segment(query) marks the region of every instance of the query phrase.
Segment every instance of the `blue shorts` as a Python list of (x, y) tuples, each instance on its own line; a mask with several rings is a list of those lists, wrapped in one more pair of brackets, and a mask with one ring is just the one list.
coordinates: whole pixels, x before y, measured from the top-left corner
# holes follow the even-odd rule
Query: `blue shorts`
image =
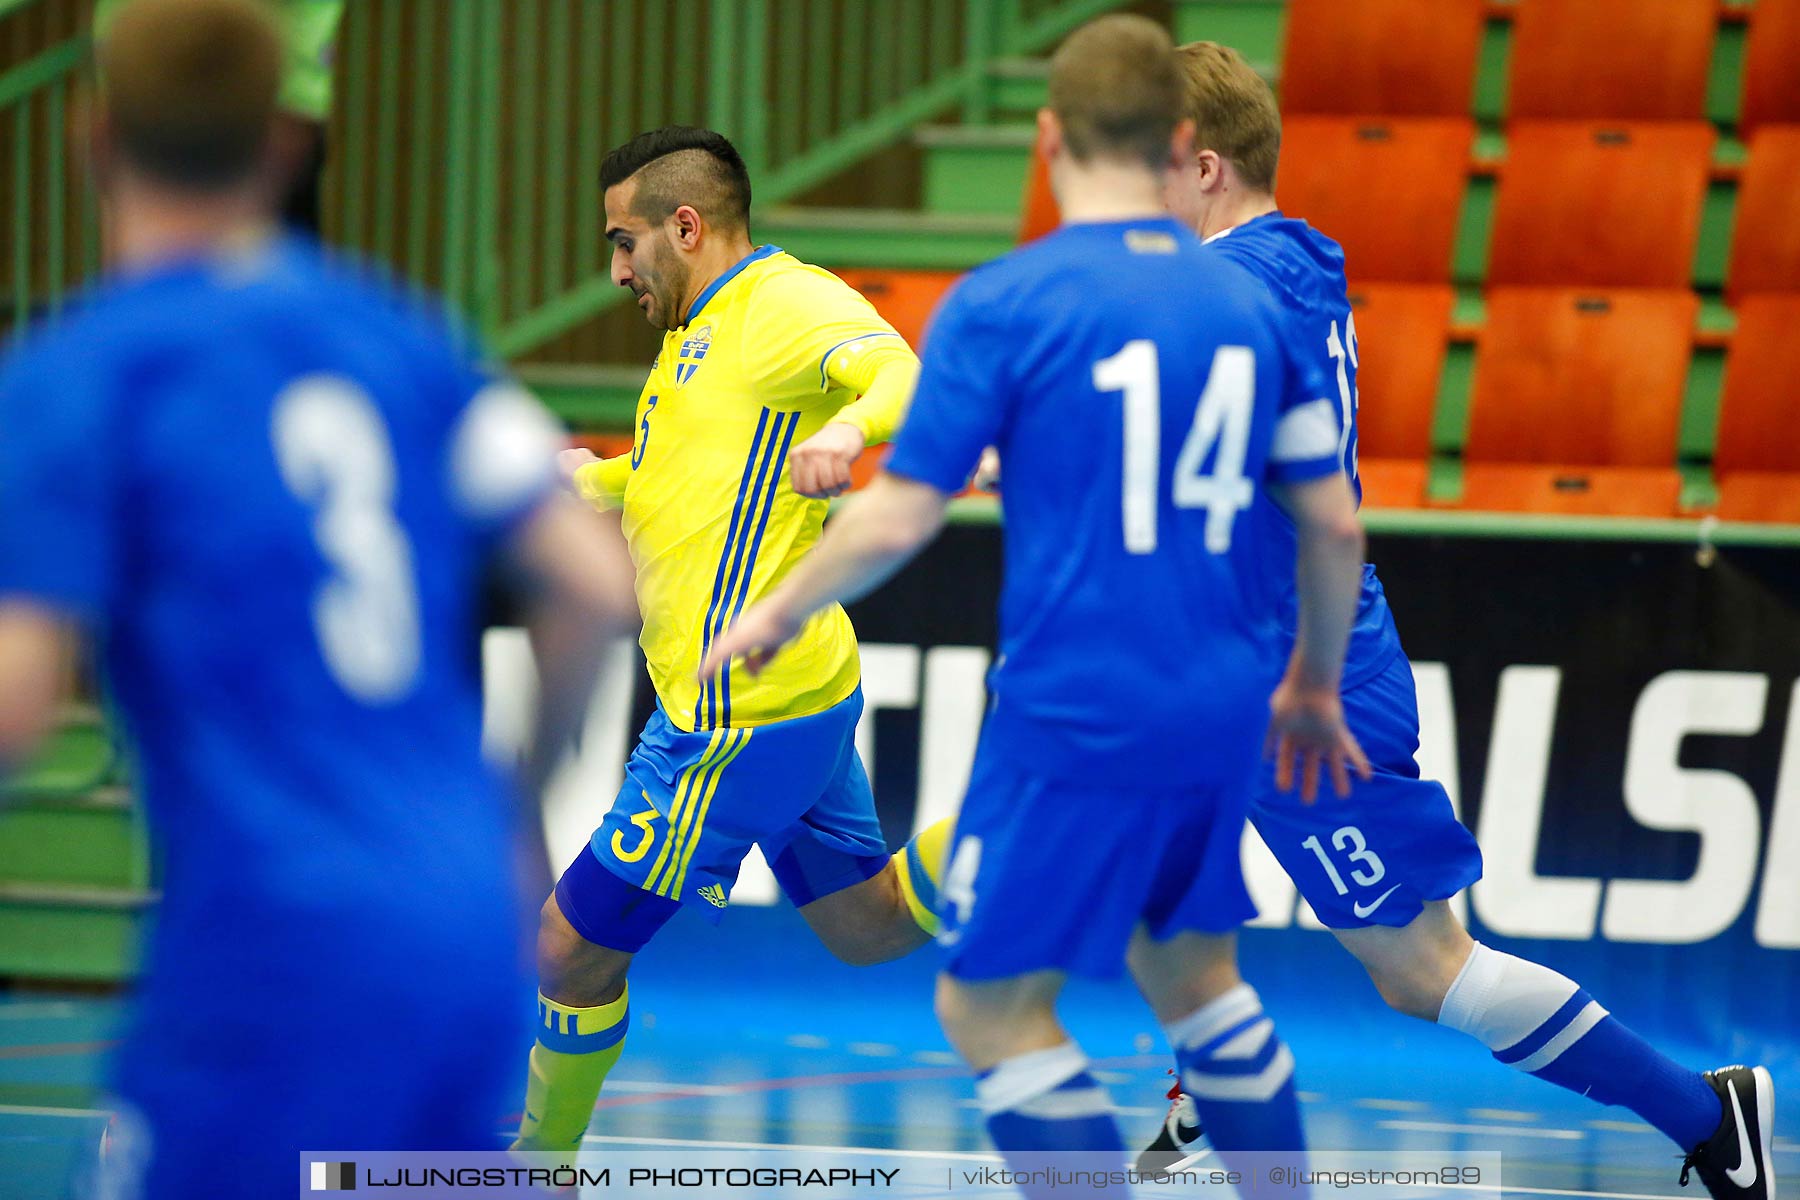
[[(634, 953), (679, 905), (692, 905), (716, 922), (726, 904), (741, 863), (753, 844), (760, 846), (785, 894), (798, 907), (877, 875), (890, 861), (870, 785), (853, 740), (864, 701), (860, 689), (825, 712), (759, 726), (686, 732), (671, 724), (659, 703), (626, 765), (624, 782), (607, 816), (557, 887), (559, 905), (579, 933), (597, 943)], [(614, 880), (630, 886), (623, 904)]]
[(939, 895), (943, 926), (939, 939), (950, 975), (967, 981), (1006, 978), (1044, 969), (1103, 979), (1120, 975), (1130, 939), (1140, 923), (1157, 940), (1188, 931), (1216, 934), (1232, 931), (1257, 914), (1243, 880), (1240, 852), (1247, 800), (1244, 787), (1156, 791), (1067, 785), (1031, 775), (994, 755), (978, 752)]
[(1475, 838), (1458, 820), (1441, 784), (1421, 778), (1415, 758), (1419, 741), (1417, 698), (1409, 661), (1396, 653), (1385, 668), (1343, 694), (1346, 721), (1374, 768), (1371, 781), (1353, 779), (1351, 796), (1341, 800), (1328, 790), (1312, 806), (1302, 804), (1296, 791), (1281, 793), (1274, 788), (1272, 764), (1264, 764), (1258, 774), (1250, 820), (1324, 925), (1338, 929), (1408, 925), (1428, 901), (1447, 899), (1481, 877), (1481, 855)]

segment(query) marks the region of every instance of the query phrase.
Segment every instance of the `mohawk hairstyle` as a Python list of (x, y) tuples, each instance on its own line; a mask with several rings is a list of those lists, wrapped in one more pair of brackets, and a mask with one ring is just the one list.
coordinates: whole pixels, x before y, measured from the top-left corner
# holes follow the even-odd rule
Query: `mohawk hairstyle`
[(748, 229), (751, 200), (751, 182), (743, 158), (729, 140), (716, 131), (688, 126), (670, 126), (639, 134), (608, 153), (600, 167), (600, 182), (603, 192), (635, 177), (639, 182), (633, 205), (637, 214), (652, 222), (662, 221), (682, 205), (691, 206), (710, 222), (729, 228)]

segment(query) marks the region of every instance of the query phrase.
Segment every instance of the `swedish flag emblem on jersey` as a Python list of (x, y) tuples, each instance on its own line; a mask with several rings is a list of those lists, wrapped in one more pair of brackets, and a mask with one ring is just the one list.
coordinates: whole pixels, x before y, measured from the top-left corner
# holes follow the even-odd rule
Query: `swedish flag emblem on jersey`
[(696, 372), (711, 346), (712, 327), (708, 325), (690, 333), (681, 343), (675, 368), (675, 382), (678, 387), (684, 385)]

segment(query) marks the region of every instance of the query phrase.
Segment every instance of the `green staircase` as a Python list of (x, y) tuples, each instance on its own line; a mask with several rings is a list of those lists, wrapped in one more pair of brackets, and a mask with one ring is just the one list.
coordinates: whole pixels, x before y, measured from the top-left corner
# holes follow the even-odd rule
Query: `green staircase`
[(156, 897), (151, 885), (151, 855), (141, 813), (133, 803), (121, 761), (100, 709), (74, 705), (62, 714), (59, 725), (37, 760), (0, 790), (0, 978), (18, 976), (87, 981), (119, 980), (129, 973), (145, 914)]

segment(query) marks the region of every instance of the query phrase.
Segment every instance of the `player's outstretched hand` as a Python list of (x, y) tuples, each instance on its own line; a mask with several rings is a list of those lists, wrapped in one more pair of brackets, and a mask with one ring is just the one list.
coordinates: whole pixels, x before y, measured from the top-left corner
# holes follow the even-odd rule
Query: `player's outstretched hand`
[(832, 421), (790, 451), (789, 457), (792, 487), (797, 494), (812, 498), (834, 497), (848, 490), (851, 483), (851, 466), (865, 449), (865, 439), (860, 429), (845, 421)]
[(575, 490), (575, 476), (579, 469), (587, 464), (599, 461), (598, 457), (591, 451), (583, 447), (570, 447), (559, 452), (557, 456), (557, 465), (564, 485), (571, 491)]
[(741, 656), (751, 675), (759, 674), (779, 648), (798, 634), (803, 622), (785, 615), (778, 604), (766, 600), (751, 606), (712, 643), (700, 666), (699, 678), (703, 681), (715, 678), (729, 662)]
[(1300, 761), (1299, 784), (1301, 801), (1311, 805), (1317, 794), (1321, 764), (1329, 770), (1336, 794), (1341, 798), (1351, 794), (1350, 770), (1366, 782), (1371, 776), (1371, 768), (1359, 744), (1346, 726), (1337, 689), (1308, 688), (1291, 678), (1284, 678), (1271, 699), (1271, 722), (1267, 742), (1274, 759), (1275, 786), (1282, 792), (1291, 791), (1295, 784), (1294, 762), (1297, 755)]

